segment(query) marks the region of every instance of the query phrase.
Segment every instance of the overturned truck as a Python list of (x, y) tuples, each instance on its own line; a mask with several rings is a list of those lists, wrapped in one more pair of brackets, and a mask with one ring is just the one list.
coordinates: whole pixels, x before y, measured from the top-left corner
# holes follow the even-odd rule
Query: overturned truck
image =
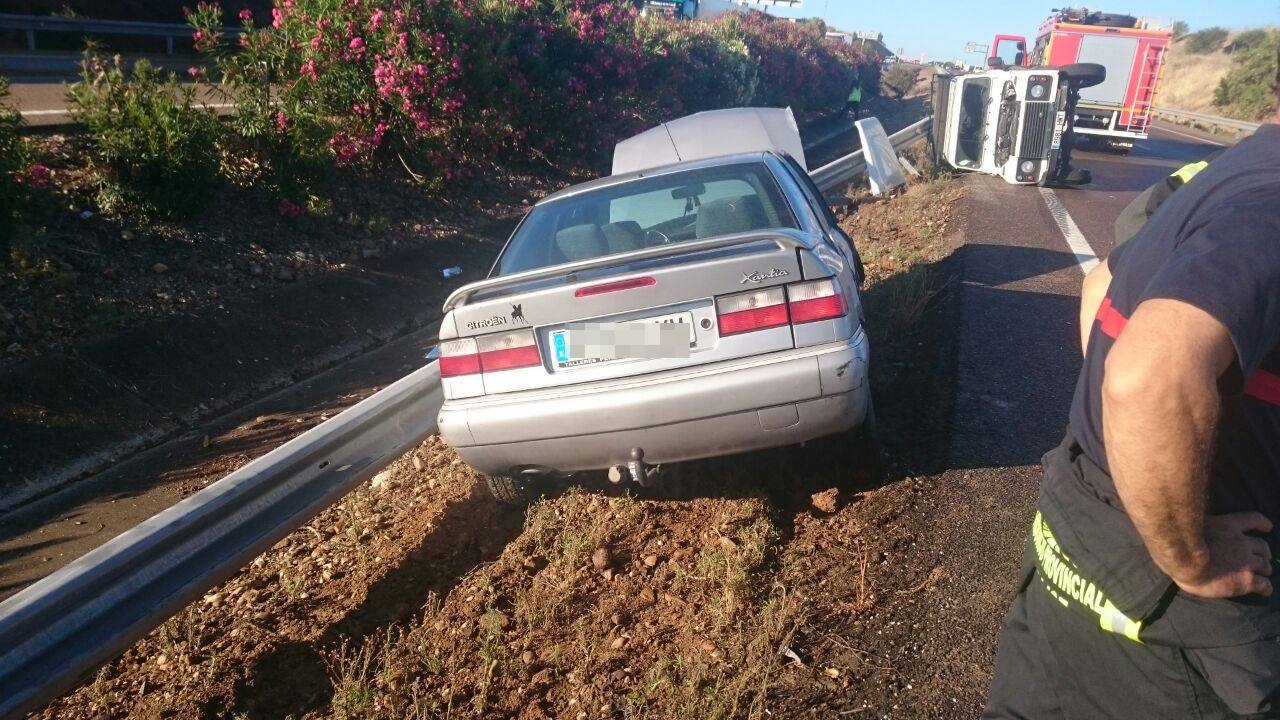
[(1011, 184), (1083, 184), (1089, 181), (1088, 173), (1071, 167), (1071, 133), (1080, 90), (1101, 83), (1105, 77), (1105, 67), (1085, 63), (1056, 68), (1009, 68), (998, 63), (985, 71), (957, 75), (935, 74), (932, 97), (934, 119), (932, 140), (936, 159), (958, 169), (1000, 176)]

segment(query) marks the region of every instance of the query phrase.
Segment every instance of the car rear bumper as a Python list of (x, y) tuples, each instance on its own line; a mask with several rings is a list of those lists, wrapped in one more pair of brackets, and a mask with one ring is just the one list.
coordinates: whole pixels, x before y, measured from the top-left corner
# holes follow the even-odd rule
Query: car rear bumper
[(643, 448), (646, 463), (657, 464), (696, 459), (793, 444), (857, 427), (864, 419), (869, 399), (867, 372), (869, 351), (865, 333), (859, 328), (851, 340), (774, 353), (756, 358), (575, 387), (446, 401), (438, 415), (441, 434), (470, 466), (487, 475), (507, 475), (529, 468), (558, 473), (603, 469), (628, 462), (632, 448)]

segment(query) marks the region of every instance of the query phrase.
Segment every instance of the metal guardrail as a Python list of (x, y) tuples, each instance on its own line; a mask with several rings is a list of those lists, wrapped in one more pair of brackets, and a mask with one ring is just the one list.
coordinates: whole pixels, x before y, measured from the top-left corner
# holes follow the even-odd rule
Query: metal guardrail
[(1153, 110), (1156, 116), (1176, 123), (1205, 129), (1215, 133), (1221, 130), (1234, 132), (1239, 137), (1252, 134), (1260, 127), (1261, 123), (1241, 120), (1188, 111), (1157, 107)]
[[(866, 163), (863, 150), (860, 149), (809, 172), (816, 185), (825, 193), (838, 188), (850, 182), (858, 176), (866, 172)], [(927, 117), (888, 137), (896, 152), (927, 136), (932, 126), (932, 117)]]
[[(119, 35), (161, 37), (165, 38), (166, 54), (174, 54), (174, 38), (191, 36), (192, 30), (187, 24), (108, 20), (74, 17), (21, 15), (0, 13), (0, 30), (17, 30), (25, 33), (28, 51), (37, 51), (36, 32), (52, 32), (97, 35)], [(224, 27), (221, 31), (228, 36), (238, 36), (241, 32), (238, 28)]]
[[(431, 363), (119, 536), (0, 603), (0, 718), (18, 718), (57, 697), (212, 587), (232, 576), (251, 560), (436, 431), (436, 416), (443, 400), (437, 363)], [(830, 192), (866, 170), (860, 150), (811, 172), (821, 191)], [(931, 120), (927, 118), (889, 137), (895, 151), (927, 136)]]
[(248, 562), (434, 432), (436, 414), (442, 401), (437, 363), (431, 363), (181, 502), (147, 520), (0, 604), (0, 718), (17, 718), (67, 691), (99, 664), (116, 655), (212, 587), (233, 575)]

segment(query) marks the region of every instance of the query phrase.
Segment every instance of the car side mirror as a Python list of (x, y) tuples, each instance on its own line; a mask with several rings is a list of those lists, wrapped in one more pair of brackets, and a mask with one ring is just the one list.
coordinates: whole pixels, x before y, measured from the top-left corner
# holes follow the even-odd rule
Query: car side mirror
[(992, 56), (987, 59), (987, 67), (991, 69), (1003, 69), (1005, 66), (1003, 59), (998, 56)]

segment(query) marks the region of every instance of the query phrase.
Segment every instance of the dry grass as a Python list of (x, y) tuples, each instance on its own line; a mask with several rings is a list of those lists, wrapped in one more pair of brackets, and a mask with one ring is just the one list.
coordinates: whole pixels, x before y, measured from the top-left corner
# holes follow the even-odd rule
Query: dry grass
[[(877, 334), (888, 338), (899, 337), (917, 325), (935, 297), (944, 288), (930, 266), (950, 251), (946, 244), (950, 208), (960, 192), (959, 181), (944, 175), (932, 179), (923, 179), (911, 185), (903, 196), (890, 202), (861, 199), (858, 213), (847, 219), (844, 229), (853, 237), (863, 259), (867, 274), (865, 300), (868, 304), (868, 317), (880, 321), (871, 323)], [(925, 166), (926, 178), (932, 169), (926, 164), (927, 159), (921, 157), (916, 160)]]
[(1173, 43), (1170, 48), (1167, 62), (1158, 92), (1157, 105), (1195, 112), (1215, 113), (1213, 102), (1215, 89), (1231, 68), (1231, 56), (1218, 51), (1205, 54), (1194, 54), (1186, 51), (1186, 39)]
[(529, 510), (524, 531), (495, 563), (478, 569), (452, 591), (445, 603), (431, 603), (411, 626), (340, 647), (327, 662), (334, 696), (328, 713), (341, 718), (627, 717), (767, 718), (766, 702), (786, 659), (780, 654), (805, 617), (804, 603), (769, 577), (779, 535), (765, 503), (758, 499), (702, 499), (678, 503), (603, 497), (573, 489), (558, 499), (542, 501)]

